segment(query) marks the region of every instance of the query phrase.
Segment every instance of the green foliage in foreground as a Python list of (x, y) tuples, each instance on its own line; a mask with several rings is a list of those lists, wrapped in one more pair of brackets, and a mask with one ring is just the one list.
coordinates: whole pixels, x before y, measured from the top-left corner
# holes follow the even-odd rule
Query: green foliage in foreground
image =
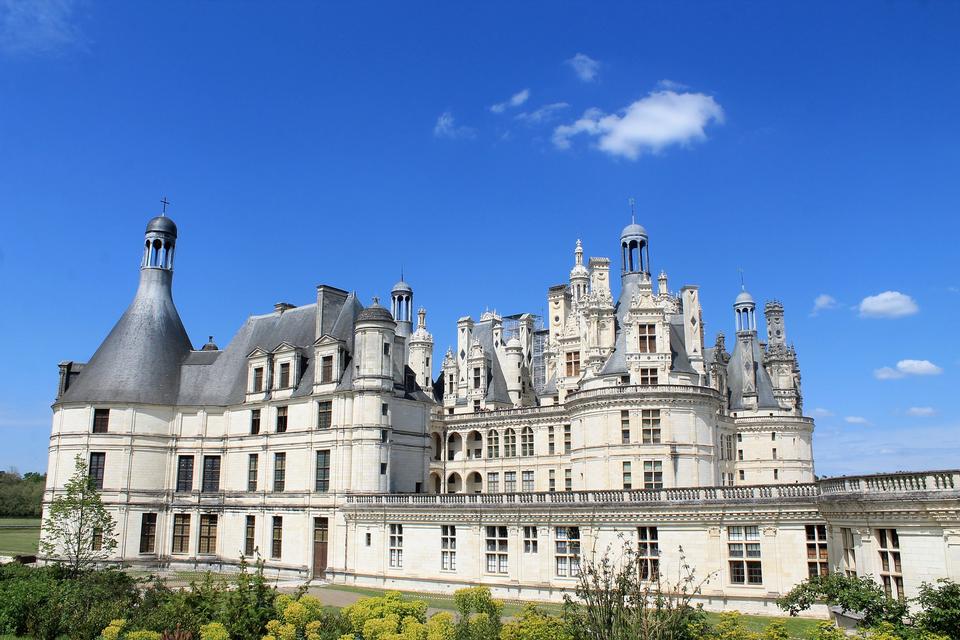
[[(799, 584), (778, 601), (778, 605), (793, 616), (820, 602), (862, 616), (860, 637), (872, 640), (960, 640), (960, 584), (941, 579), (936, 585), (923, 584), (916, 602), (920, 612), (911, 618), (908, 603), (890, 598), (875, 581), (868, 577), (847, 576), (838, 572), (824, 576), (812, 577)], [(817, 640), (834, 640), (826, 637)]]

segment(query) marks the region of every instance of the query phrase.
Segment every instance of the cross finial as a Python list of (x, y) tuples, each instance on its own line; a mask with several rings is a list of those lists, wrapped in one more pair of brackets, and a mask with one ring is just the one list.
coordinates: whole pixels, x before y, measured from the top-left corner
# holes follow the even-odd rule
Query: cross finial
[(630, 197), (628, 201), (631, 211), (631, 223), (635, 225), (635, 213), (636, 203), (634, 198)]
[(165, 196), (161, 199), (162, 209), (161, 216), (165, 216), (166, 209), (169, 204), (169, 202)]

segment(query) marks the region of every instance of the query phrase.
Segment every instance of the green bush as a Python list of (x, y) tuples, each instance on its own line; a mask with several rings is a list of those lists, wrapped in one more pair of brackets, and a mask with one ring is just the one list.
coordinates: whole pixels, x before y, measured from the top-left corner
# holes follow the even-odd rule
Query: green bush
[(888, 622), (899, 627), (907, 613), (907, 605), (886, 595), (880, 586), (870, 577), (849, 576), (839, 573), (832, 573), (825, 576), (812, 577), (797, 585), (782, 598), (778, 600), (778, 606), (787, 611), (793, 616), (817, 603), (824, 603), (830, 606), (837, 606), (848, 612), (856, 612), (863, 616), (863, 627), (873, 627), (882, 622)]
[(947, 580), (940, 580), (934, 585), (926, 583), (921, 585), (917, 601), (921, 609), (915, 620), (918, 627), (927, 632), (939, 634), (954, 640), (960, 640), (960, 584)]
[(512, 621), (508, 622), (504, 625), (500, 635), (500, 640), (572, 640), (572, 636), (567, 630), (562, 619), (545, 613), (535, 605), (529, 604), (524, 606), (519, 615)]

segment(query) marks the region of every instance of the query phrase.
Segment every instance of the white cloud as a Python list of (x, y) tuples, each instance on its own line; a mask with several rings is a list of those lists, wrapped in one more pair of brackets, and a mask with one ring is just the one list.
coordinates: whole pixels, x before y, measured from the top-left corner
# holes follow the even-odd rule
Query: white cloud
[(831, 429), (824, 427), (819, 428), (816, 449), (817, 471), (827, 475), (851, 474), (953, 468), (960, 457), (960, 424), (952, 423), (936, 424), (935, 419), (919, 427), (914, 420), (910, 425), (898, 420), (901, 426), (893, 427), (878, 426), (870, 429), (848, 428)]
[(52, 54), (67, 48), (83, 45), (83, 37), (76, 23), (75, 13), (79, 2), (75, 0), (0, 0), (0, 49), (9, 54)]
[(578, 78), (584, 82), (591, 82), (595, 80), (600, 66), (599, 62), (582, 53), (578, 53), (572, 58), (567, 60), (566, 63), (571, 66)]
[(661, 79), (657, 84), (657, 88), (662, 89), (676, 91), (683, 91), (689, 89), (687, 85), (667, 79)]
[(850, 423), (848, 424), (866, 425), (870, 424), (866, 418), (859, 416), (848, 416), (844, 418), (845, 422)]
[(896, 291), (886, 291), (879, 294), (864, 298), (859, 305), (860, 317), (891, 318), (897, 318), (915, 314), (919, 311), (919, 307), (911, 296)]
[(580, 133), (598, 138), (597, 145), (599, 149), (613, 156), (621, 156), (633, 160), (645, 152), (656, 153), (668, 146), (706, 139), (704, 128), (711, 122), (723, 123), (724, 111), (712, 97), (699, 93), (678, 93), (671, 91), (655, 91), (634, 102), (617, 114), (606, 114), (595, 108), (587, 110), (580, 119), (569, 125), (561, 125), (554, 130), (553, 141), (557, 148), (564, 149), (571, 147), (570, 139)]
[(930, 417), (935, 415), (936, 411), (931, 407), (910, 407), (907, 411), (908, 415), (916, 417)]
[(528, 99), (530, 95), (530, 90), (525, 88), (512, 96), (506, 101), (492, 105), (489, 109), (493, 112), (498, 114), (503, 112), (509, 108), (513, 108), (523, 105)]
[(827, 409), (818, 407), (813, 410), (813, 415), (817, 417), (830, 417), (836, 414)]
[(928, 360), (921, 360), (907, 359), (899, 361), (896, 366), (898, 370), (907, 375), (939, 375), (944, 370)]
[(436, 121), (433, 131), (434, 136), (439, 138), (454, 139), (473, 138), (475, 135), (475, 130), (469, 127), (456, 125), (455, 120), (451, 112), (448, 111), (441, 114)]
[(815, 317), (821, 311), (833, 309), (838, 306), (838, 301), (832, 296), (823, 292), (815, 298), (813, 308), (810, 315)]
[(558, 112), (563, 110), (569, 107), (568, 103), (562, 102), (558, 102), (542, 106), (537, 110), (530, 112), (523, 112), (516, 115), (515, 119), (531, 124), (539, 124), (551, 120), (556, 116)]
[(895, 368), (885, 366), (874, 371), (874, 377), (880, 380), (898, 379), (910, 375), (917, 375), (921, 376), (938, 375), (943, 372), (942, 368), (927, 360), (906, 359), (898, 361)]

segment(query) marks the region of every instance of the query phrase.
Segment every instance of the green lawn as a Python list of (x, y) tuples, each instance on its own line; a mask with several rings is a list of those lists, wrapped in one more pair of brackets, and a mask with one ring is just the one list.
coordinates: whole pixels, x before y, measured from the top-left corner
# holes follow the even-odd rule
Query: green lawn
[(26, 518), (0, 518), (0, 555), (7, 555), (36, 554), (40, 531), (41, 520)]

